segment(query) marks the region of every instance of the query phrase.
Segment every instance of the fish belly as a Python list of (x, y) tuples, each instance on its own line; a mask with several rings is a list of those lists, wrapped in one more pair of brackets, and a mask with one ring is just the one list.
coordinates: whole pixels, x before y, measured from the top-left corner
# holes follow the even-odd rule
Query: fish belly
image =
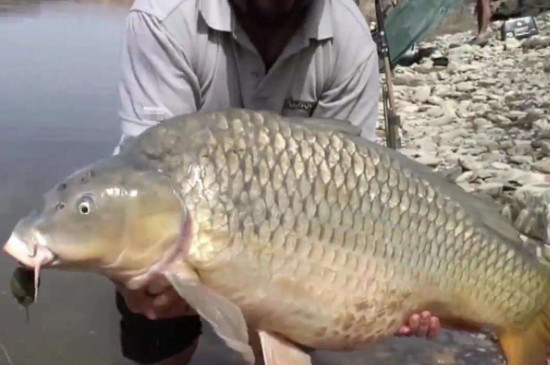
[(349, 273), (337, 273), (314, 263), (289, 259), (278, 268), (277, 272), (270, 272), (271, 263), (265, 262), (265, 270), (256, 270), (249, 261), (234, 257), (232, 262), (218, 269), (199, 272), (203, 283), (229, 299), (240, 307), (250, 327), (281, 334), (294, 342), (304, 346), (320, 349), (341, 350), (360, 349), (394, 334), (399, 327), (405, 314), (412, 308), (412, 302), (406, 300), (411, 290), (384, 292), (380, 278), (366, 276), (361, 278)]
[(536, 307), (525, 306), (512, 296), (509, 300), (514, 306), (502, 302), (493, 296), (482, 294), (482, 286), (461, 282), (462, 276), (443, 278), (441, 274), (432, 274), (428, 271), (371, 256), (351, 255), (343, 250), (324, 249), (324, 255), (319, 255), (319, 245), (309, 251), (308, 256), (289, 255), (282, 251), (269, 255), (246, 249), (226, 263), (215, 269), (200, 271), (201, 280), (207, 285), (229, 299), (241, 308), (248, 324), (253, 328), (278, 333), (298, 344), (308, 347), (338, 351), (364, 349), (377, 342), (394, 335), (404, 321), (413, 311), (430, 310), (444, 321), (500, 328), (514, 321), (523, 322), (529, 313), (536, 313)]

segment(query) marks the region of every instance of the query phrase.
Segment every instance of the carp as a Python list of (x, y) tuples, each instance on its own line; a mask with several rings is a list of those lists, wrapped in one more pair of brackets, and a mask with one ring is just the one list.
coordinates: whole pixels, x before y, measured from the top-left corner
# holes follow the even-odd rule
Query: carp
[(509, 365), (543, 365), (550, 345), (550, 270), (547, 264), (547, 248), (533, 253), (522, 244), (519, 234), (494, 206), (469, 194), (422, 165), (393, 150), (361, 138), (359, 129), (346, 121), (315, 118), (288, 118), (269, 112), (233, 109), (224, 111), (197, 113), (172, 118), (146, 130), (117, 155), (105, 158), (76, 171), (45, 194), (43, 206), (18, 222), (3, 250), (24, 265), (35, 270), (37, 281), (41, 268), (95, 272), (129, 288), (138, 289), (162, 274), (188, 303), (247, 364), (254, 364), (255, 354), (250, 344), (251, 333), (259, 337), (266, 364), (311, 364), (306, 348), (343, 351), (364, 349), (393, 335), (405, 318), (415, 311), (428, 310), (440, 318), (443, 328), (495, 331)]

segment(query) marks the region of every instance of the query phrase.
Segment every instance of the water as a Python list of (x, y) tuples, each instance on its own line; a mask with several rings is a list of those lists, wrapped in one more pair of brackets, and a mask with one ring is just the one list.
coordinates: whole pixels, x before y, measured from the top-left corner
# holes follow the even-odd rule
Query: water
[[(111, 154), (118, 140), (120, 131), (117, 116), (117, 84), (119, 76), (119, 59), (124, 20), (129, 4), (120, 0), (118, 5), (108, 1), (88, 2), (31, 1), (0, 0), (0, 243), (5, 242), (18, 219), (39, 203), (43, 193), (62, 177), (85, 164)], [(111, 283), (99, 276), (44, 271), (39, 301), (30, 308), (30, 324), (26, 323), (24, 310), (18, 306), (9, 291), (9, 282), (15, 263), (0, 254), (0, 343), (7, 351), (14, 365), (127, 365), (131, 363), (122, 358), (118, 344), (118, 314), (114, 305), (114, 292)], [(488, 346), (488, 353), (474, 352), (480, 346), (465, 336), (453, 337), (447, 332), (436, 341), (412, 339), (394, 339), (376, 347), (371, 352), (346, 355), (320, 353), (315, 355), (316, 364), (368, 365), (413, 364), (464, 364), (493, 363), (488, 359), (495, 359), (494, 350)], [(237, 364), (235, 357), (208, 331), (201, 339), (199, 350), (193, 361), (195, 365)], [(10, 364), (0, 349), (0, 365)]]
[[(33, 2), (23, 6), (19, 0), (19, 5), (3, 3), (0, 12), (0, 242), (5, 242), (16, 221), (38, 203), (43, 193), (62, 177), (79, 167), (111, 153), (119, 137), (119, 125), (117, 121), (117, 88), (119, 54), (126, 8), (122, 6), (105, 6), (67, 2)], [(65, 275), (55, 272), (44, 273), (39, 302), (30, 309), (30, 324), (26, 324), (24, 311), (14, 301), (9, 291), (9, 280), (15, 264), (2, 254), (0, 266), (0, 339), (15, 365), (56, 364), (61, 365), (124, 364), (118, 352), (117, 316), (111, 284), (102, 278), (90, 275)], [(7, 359), (0, 352), (0, 364), (8, 364)]]

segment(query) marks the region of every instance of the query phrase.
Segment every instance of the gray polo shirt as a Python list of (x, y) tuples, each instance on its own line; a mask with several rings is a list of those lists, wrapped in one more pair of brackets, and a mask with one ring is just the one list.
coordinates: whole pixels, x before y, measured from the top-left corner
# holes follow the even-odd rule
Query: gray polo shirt
[(235, 107), (259, 110), (268, 110), (289, 116), (314, 116), (349, 120), (362, 128), (364, 137), (375, 140), (379, 93), (378, 55), (366, 22), (354, 0), (314, 0), (303, 24), (292, 37), (275, 63), (267, 72), (261, 57), (237, 21), (228, 0), (136, 0), (127, 18), (125, 39), (122, 56), (122, 79), (120, 85), (121, 117), (123, 137), (134, 136), (165, 118), (197, 111), (212, 111)]

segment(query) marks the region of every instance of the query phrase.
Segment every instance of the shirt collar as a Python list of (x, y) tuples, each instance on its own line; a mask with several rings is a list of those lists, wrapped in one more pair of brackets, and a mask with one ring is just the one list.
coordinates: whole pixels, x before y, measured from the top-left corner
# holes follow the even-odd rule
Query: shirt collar
[[(331, 0), (313, 0), (309, 13), (304, 22), (303, 29), (308, 38), (319, 40), (327, 39), (333, 37), (331, 6)], [(199, 10), (207, 25), (212, 29), (223, 32), (234, 32), (235, 28), (233, 12), (228, 0), (199, 0)]]

